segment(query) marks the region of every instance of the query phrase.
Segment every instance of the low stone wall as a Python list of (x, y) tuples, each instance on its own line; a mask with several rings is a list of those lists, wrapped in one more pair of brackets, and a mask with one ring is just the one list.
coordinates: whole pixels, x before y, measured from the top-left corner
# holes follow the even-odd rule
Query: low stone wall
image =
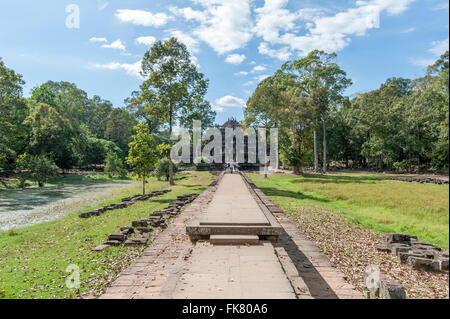
[(444, 184), (448, 185), (449, 183), (449, 181), (436, 178), (420, 177), (409, 177), (407, 178), (392, 178), (390, 179), (395, 180), (407, 182), (429, 183), (436, 184), (440, 184), (444, 185)]
[(118, 246), (122, 244), (126, 246), (130, 246), (143, 245), (147, 244), (151, 233), (157, 228), (167, 228), (167, 220), (179, 214), (184, 206), (195, 200), (200, 195), (196, 194), (183, 194), (185, 195), (178, 196), (176, 200), (171, 203), (165, 208), (161, 210), (155, 211), (146, 218), (135, 221), (133, 221), (131, 226), (127, 226), (121, 227), (119, 232), (113, 233), (108, 236), (108, 240), (93, 249), (95, 251), (100, 251), (110, 246)]
[(427, 242), (420, 242), (417, 237), (405, 234), (397, 233), (392, 233), (386, 236), (380, 246), (378, 246), (378, 250), (388, 252), (390, 252), (396, 256), (401, 263), (406, 263), (414, 269), (439, 272), (448, 271), (449, 269), (449, 253), (434, 245)]
[(121, 203), (108, 205), (88, 212), (81, 213), (79, 216), (81, 218), (89, 218), (100, 215), (108, 211), (116, 209), (121, 209), (125, 208), (134, 204), (138, 201), (142, 201), (147, 200), (155, 196), (159, 196), (171, 191), (169, 188), (165, 190), (159, 190), (143, 195), (136, 195), (132, 197), (124, 198)]

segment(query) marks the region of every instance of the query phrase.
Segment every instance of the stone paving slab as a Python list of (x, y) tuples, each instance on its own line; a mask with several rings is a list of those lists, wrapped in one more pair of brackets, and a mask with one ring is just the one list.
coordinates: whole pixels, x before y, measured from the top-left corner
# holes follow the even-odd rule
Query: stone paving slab
[(219, 184), (213, 199), (210, 204), (205, 215), (200, 221), (200, 225), (228, 225), (232, 224), (241, 225), (264, 225), (268, 226), (269, 222), (261, 210), (257, 203), (253, 200), (251, 195), (245, 183), (240, 174), (225, 174)]
[(265, 242), (259, 245), (245, 246), (218, 246), (212, 245), (207, 242), (200, 242), (196, 247), (192, 255), (186, 263), (182, 274), (172, 294), (171, 298), (184, 299), (202, 298), (215, 299), (224, 299), (233, 298), (244, 299), (248, 298), (252, 299), (265, 298), (275, 299), (280, 298), (296, 298), (296, 295), (275, 254), (271, 243)]

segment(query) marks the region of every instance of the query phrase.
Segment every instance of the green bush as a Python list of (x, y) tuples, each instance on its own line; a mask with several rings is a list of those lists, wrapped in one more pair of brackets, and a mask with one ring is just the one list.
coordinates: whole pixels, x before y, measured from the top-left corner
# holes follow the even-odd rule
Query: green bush
[(26, 184), (25, 183), (28, 178), (38, 183), (39, 187), (43, 187), (45, 182), (50, 178), (56, 176), (58, 173), (58, 168), (54, 162), (50, 159), (44, 156), (32, 156), (26, 153), (18, 156), (16, 161), (17, 173), (19, 180), (21, 189), (24, 188)]
[(122, 178), (126, 177), (127, 171), (124, 167), (123, 161), (120, 158), (115, 152), (111, 151), (109, 151), (106, 156), (105, 164), (105, 168), (104, 171), (109, 174), (107, 175), (111, 178), (114, 175), (118, 175)]
[[(158, 179), (160, 181), (163, 176), (167, 182), (169, 179), (169, 159), (165, 158), (159, 160), (156, 166), (154, 174)], [(175, 163), (173, 163), (173, 172), (174, 174), (178, 172), (178, 165)]]

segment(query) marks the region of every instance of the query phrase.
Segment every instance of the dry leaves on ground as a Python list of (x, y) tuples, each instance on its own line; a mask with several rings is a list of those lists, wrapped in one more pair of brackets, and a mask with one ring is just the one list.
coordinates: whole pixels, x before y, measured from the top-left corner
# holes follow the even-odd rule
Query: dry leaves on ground
[(339, 213), (320, 207), (310, 209), (302, 208), (289, 214), (295, 221), (300, 230), (324, 252), (336, 266), (340, 270), (344, 273), (348, 281), (361, 291), (364, 287), (364, 270), (369, 265), (379, 265), (381, 272), (404, 286), (406, 290), (408, 298), (449, 298), (449, 273), (436, 273), (414, 270), (405, 264), (401, 264), (393, 254), (378, 251), (376, 247), (381, 241), (383, 234), (372, 230), (352, 225), (346, 217)]

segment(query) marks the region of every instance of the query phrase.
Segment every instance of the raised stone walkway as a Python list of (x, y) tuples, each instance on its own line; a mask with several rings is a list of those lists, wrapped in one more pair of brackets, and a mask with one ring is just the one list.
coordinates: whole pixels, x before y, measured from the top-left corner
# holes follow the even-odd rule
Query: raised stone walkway
[(278, 242), (274, 243), (264, 240), (255, 245), (215, 245), (206, 240), (200, 240), (194, 245), (186, 234), (186, 225), (200, 217), (207, 225), (226, 222), (232, 224), (266, 224), (267, 220), (254, 197), (250, 194), (245, 181), (239, 174), (225, 174), (216, 186), (209, 187), (175, 219), (169, 224), (168, 228), (156, 236), (152, 243), (130, 267), (120, 274), (118, 278), (101, 298), (168, 298), (189, 299), (204, 298), (208, 299), (225, 298), (309, 299), (314, 298), (362, 298), (362, 295), (344, 280), (342, 273), (332, 266), (327, 257), (319, 251), (315, 245), (302, 236), (293, 223), (284, 215), (276, 216), (283, 228)]

